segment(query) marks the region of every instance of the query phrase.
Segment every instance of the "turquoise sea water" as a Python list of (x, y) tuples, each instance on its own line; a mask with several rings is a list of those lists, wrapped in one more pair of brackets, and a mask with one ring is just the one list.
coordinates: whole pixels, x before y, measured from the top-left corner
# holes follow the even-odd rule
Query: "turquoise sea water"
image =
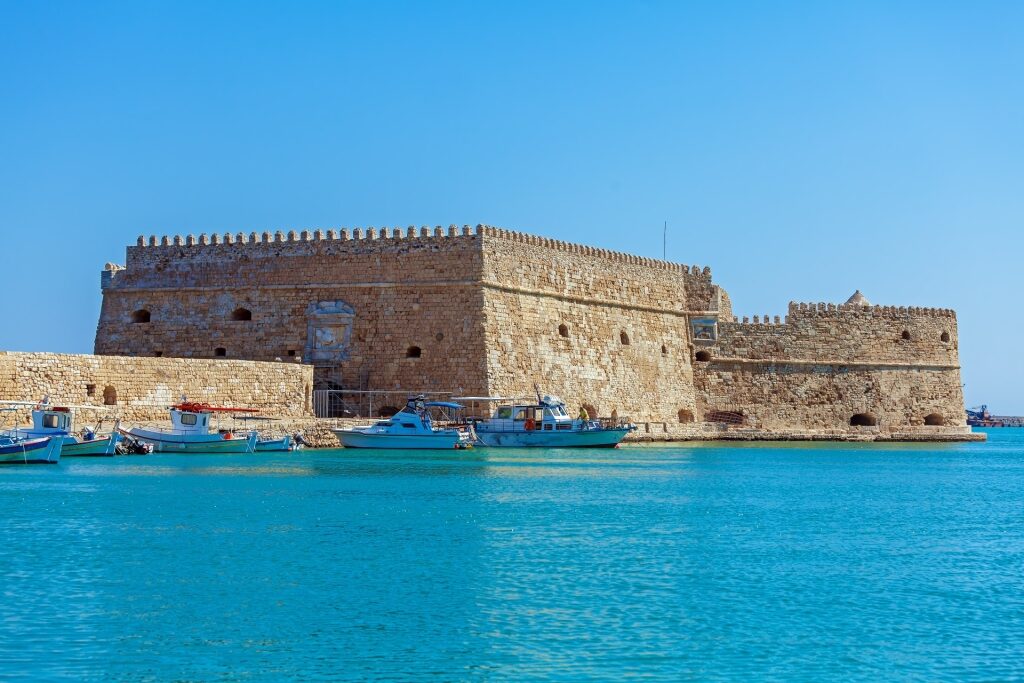
[(1024, 677), (1024, 430), (992, 430), (987, 445), (863, 445), (635, 446), (612, 451), (494, 451), (391, 454), (341, 450), (253, 456), (154, 456), (66, 460), (59, 466), (5, 467), (0, 476), (0, 680), (67, 678), (137, 681), (390, 680), (1005, 680)]

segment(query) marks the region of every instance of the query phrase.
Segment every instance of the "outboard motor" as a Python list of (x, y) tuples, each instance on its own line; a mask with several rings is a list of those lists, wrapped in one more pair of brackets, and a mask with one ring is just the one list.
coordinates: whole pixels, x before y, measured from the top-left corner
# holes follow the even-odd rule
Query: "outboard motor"
[(305, 440), (301, 432), (297, 432), (293, 435), (293, 439), (296, 445), (302, 447), (308, 447), (312, 444)]

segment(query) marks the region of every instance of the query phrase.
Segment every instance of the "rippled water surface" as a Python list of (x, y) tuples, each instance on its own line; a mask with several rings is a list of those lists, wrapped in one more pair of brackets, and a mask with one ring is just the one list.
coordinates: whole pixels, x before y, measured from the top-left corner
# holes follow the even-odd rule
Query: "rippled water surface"
[(68, 677), (119, 680), (612, 680), (1003, 680), (1024, 677), (1024, 430), (992, 430), (988, 444), (909, 446), (850, 445), (638, 446), (612, 451), (484, 451), (436, 454), (315, 451), (289, 455), (156, 456), (65, 460), (61, 465), (0, 468), (0, 680)]

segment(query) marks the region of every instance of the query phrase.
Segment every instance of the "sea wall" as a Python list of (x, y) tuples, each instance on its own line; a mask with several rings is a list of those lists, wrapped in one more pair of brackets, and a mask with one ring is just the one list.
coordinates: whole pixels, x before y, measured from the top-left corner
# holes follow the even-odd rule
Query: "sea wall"
[(792, 303), (785, 321), (777, 319), (719, 323), (719, 337), (715, 342), (696, 344), (694, 377), (698, 408), (697, 418), (708, 421), (731, 420), (744, 427), (772, 430), (798, 430), (897, 431), (921, 428), (935, 432), (960, 433), (967, 432), (958, 360), (956, 319), (954, 312), (944, 309)]
[(37, 401), (48, 395), (52, 403), (94, 406), (110, 409), (112, 415), (127, 421), (166, 421), (167, 407), (185, 396), (190, 400), (232, 407), (247, 407), (257, 409), (266, 415), (294, 418), (310, 417), (312, 368), (301, 364), (164, 358), (144, 358), (46, 353), (0, 352), (0, 399), (14, 401)]

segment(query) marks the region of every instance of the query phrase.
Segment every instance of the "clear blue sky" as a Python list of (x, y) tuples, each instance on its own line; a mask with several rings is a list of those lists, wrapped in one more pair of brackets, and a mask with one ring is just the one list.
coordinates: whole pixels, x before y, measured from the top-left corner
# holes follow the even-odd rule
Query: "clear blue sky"
[(0, 218), (5, 258), (0, 276), (7, 313), (0, 329), (0, 349), (91, 352), (100, 301), (99, 273), (105, 261), (121, 262), (137, 235), (383, 225), (488, 223), (650, 256), (661, 256), (661, 221), (669, 220), (669, 259), (711, 267), (741, 315), (784, 314), (788, 300), (841, 302), (858, 287), (875, 303), (956, 308), (968, 405), (986, 402), (998, 412), (1024, 414), (1021, 299), (1024, 198), (1024, 5), (1017, 3), (677, 3), (499, 3), (0, 2)]

